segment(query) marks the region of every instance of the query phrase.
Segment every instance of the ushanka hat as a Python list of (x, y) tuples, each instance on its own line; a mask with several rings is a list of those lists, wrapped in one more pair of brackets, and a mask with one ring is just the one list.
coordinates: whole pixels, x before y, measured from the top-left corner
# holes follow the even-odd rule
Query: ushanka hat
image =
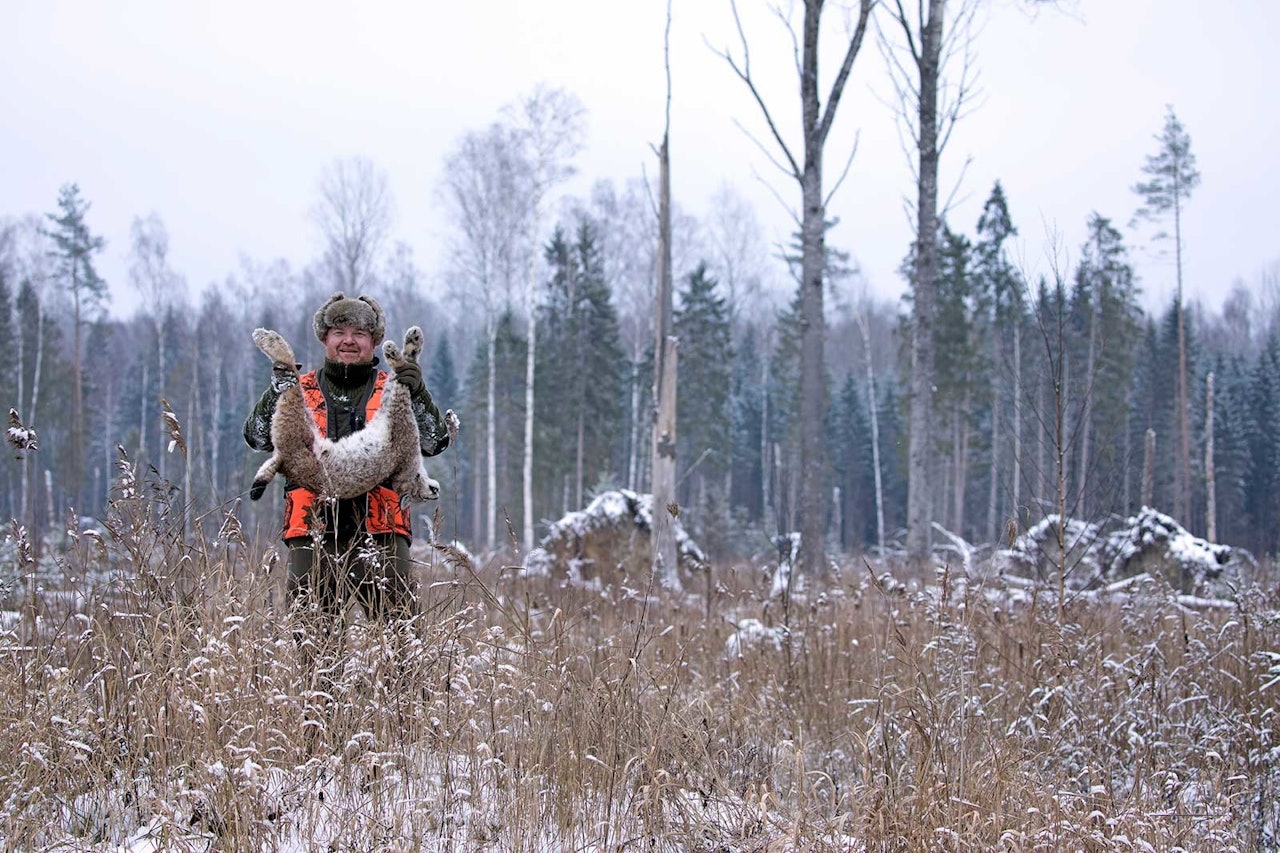
[(341, 326), (361, 328), (369, 332), (375, 345), (381, 342), (385, 335), (385, 315), (379, 303), (371, 297), (362, 295), (357, 298), (347, 298), (343, 292), (336, 292), (319, 308), (314, 317), (314, 327), (317, 338), (323, 343), (330, 328)]

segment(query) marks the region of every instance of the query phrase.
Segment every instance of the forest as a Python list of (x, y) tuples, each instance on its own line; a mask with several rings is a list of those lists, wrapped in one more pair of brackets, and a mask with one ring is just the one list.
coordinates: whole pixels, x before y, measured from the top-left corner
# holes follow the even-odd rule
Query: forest
[[(503, 547), (525, 523), (520, 488), (526, 402), (534, 399), (532, 523), (536, 532), (607, 487), (647, 490), (656, 224), (643, 183), (598, 181), (589, 198), (562, 198), (539, 250), (533, 304), (539, 344), (531, 398), (526, 394), (529, 325), (521, 256), (463, 233), (450, 271), (424, 271), (378, 230), (377, 210), (360, 204), (390, 191), (374, 164), (358, 158), (334, 163), (322, 178), (317, 210), (328, 213), (329, 251), (303, 268), (249, 260), (196, 295), (167, 260), (169, 234), (157, 216), (135, 220), (129, 284), (143, 295), (143, 308), (127, 321), (107, 315), (108, 284), (95, 273), (91, 199), (69, 184), (47, 212), (8, 217), (0, 231), (0, 334), (13, 341), (14, 369), (0, 376), (0, 396), (38, 436), (38, 446), (0, 469), (0, 513), (39, 531), (55, 528), (69, 512), (96, 518), (110, 498), (121, 464), (153, 472), (173, 507), (175, 525), (218, 524), (224, 509), (244, 496), (258, 457), (241, 440), (242, 423), (270, 371), (248, 336), (257, 325), (279, 329), (312, 367), (323, 354), (310, 329), (313, 310), (334, 290), (375, 294), (387, 308), (391, 333), (418, 322), (428, 331), (424, 371), (439, 406), (458, 410), (465, 426), (455, 448), (430, 462), (445, 491), (438, 508), (443, 534), (481, 550)], [(1265, 554), (1274, 554), (1280, 522), (1275, 476), (1280, 434), (1269, 427), (1280, 404), (1276, 277), (1235, 284), (1219, 309), (1194, 303), (1146, 313), (1129, 257), (1136, 248), (1114, 220), (1095, 213), (1074, 265), (1029, 282), (1007, 251), (1020, 223), (996, 184), (977, 223), (943, 223), (934, 338), (938, 357), (935, 430), (928, 437), (933, 518), (969, 541), (990, 543), (1038, 521), (1062, 499), (1068, 515), (1091, 520), (1128, 516), (1146, 503), (1171, 514), (1192, 532)], [(796, 296), (762, 287), (771, 266), (798, 277), (796, 251), (764, 245), (752, 210), (727, 187), (707, 222), (676, 214), (673, 227), (676, 276), (674, 333), (680, 342), (676, 498), (686, 524), (711, 555), (727, 559), (760, 551), (774, 534), (797, 529), (799, 310)], [(909, 299), (898, 305), (868, 299), (845, 252), (831, 246), (824, 274), (829, 295), (822, 479), (830, 547), (846, 553), (901, 546), (906, 524)], [(451, 175), (481, 179), (496, 160), (516, 182), (533, 170), (513, 129), (497, 124), (464, 139)], [(271, 534), (279, 514), (279, 491), (263, 506), (239, 504), (246, 527)], [(365, 216), (370, 237), (364, 245), (344, 244), (339, 219)], [(1186, 354), (1186, 407), (1179, 407), (1180, 350)], [(509, 248), (526, 225), (510, 221)], [(456, 186), (460, 218), (467, 188)]]
[[(727, 2), (740, 40), (711, 50), (759, 111), (739, 125), (784, 177), (793, 233), (773, 238), (739, 182), (723, 184), (702, 216), (671, 190), (671, 65), (667, 56), (667, 123), (640, 175), (578, 174), (590, 115), (573, 91), (540, 84), (454, 137), (429, 197), (448, 225), (439, 260), (422, 261), (395, 227), (395, 199), (426, 195), (360, 152), (325, 159), (303, 204), (317, 246), (306, 259), (243, 255), (233, 269), (187, 269), (176, 247), (202, 240), (152, 211), (134, 214), (120, 280), (105, 279), (107, 190), (71, 173), (40, 209), (0, 210), (0, 339), (10, 341), (11, 369), (0, 375), (8, 451), (0, 479), (0, 729), (0, 847), (156, 852), (160, 850), (1280, 850), (1280, 773), (1274, 690), (1280, 689), (1275, 563), (1280, 529), (1280, 259), (1247, 280), (1184, 281), (1185, 220), (1201, 182), (1192, 136), (1170, 104), (1143, 160), (1113, 168), (1130, 204), (1089, 213), (1073, 246), (1012, 200), (1036, 196), (998, 179), (965, 190), (984, 201), (977, 216), (957, 215), (938, 165), (975, 92), (966, 53), (979, 2), (857, 2), (768, 8), (796, 63), (790, 113), (747, 56), (756, 33)], [(274, 328), (310, 370), (323, 358), (312, 315), (336, 291), (378, 299), (392, 340), (414, 324), (425, 330), (422, 374), (440, 409), (457, 412), (462, 432), (427, 465), (442, 494), (414, 510), (413, 607), (390, 620), (352, 608), (318, 623), (312, 595), (293, 596), (281, 547), (282, 487), (248, 499), (261, 456), (245, 446), (244, 421), (272, 375), (250, 334)], [(829, 205), (855, 158), (829, 132), (858, 53), (880, 47), (913, 180), (903, 196), (912, 236), (899, 247), (901, 300), (878, 298)], [(544, 570), (531, 556), (542, 538), (611, 489), (626, 489), (625, 562)], [(681, 587), (673, 537), (658, 530), (663, 507), (696, 540), (701, 556)], [(636, 534), (642, 506), (653, 528), (647, 553)], [(1141, 280), (1155, 256), (1164, 282)]]

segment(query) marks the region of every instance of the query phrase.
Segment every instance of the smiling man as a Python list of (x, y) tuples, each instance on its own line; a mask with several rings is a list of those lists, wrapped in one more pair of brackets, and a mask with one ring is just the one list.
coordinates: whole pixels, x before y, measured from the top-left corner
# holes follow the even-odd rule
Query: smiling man
[[(416, 601), (409, 550), (412, 533), (410, 513), (394, 490), (382, 485), (361, 497), (326, 503), (309, 490), (287, 481), (283, 538), (289, 549), (289, 592), (302, 613), (321, 616), (320, 636), (340, 636), (342, 627), (334, 625), (354, 597), (369, 619), (408, 618), (414, 614)], [(379, 302), (365, 295), (350, 299), (340, 292), (330, 297), (314, 315), (314, 332), (326, 351), (322, 369), (301, 374), (274, 368), (271, 381), (244, 424), (245, 442), (254, 450), (271, 451), (270, 424), (280, 393), (296, 381), (302, 388), (305, 401), (323, 436), (336, 440), (364, 428), (380, 407), (386, 382), (400, 382), (409, 387), (423, 456), (433, 456), (447, 448), (450, 438), (447, 426), (423, 381), (420, 367), (408, 364), (392, 376), (379, 368), (374, 351), (385, 335), (385, 317)]]

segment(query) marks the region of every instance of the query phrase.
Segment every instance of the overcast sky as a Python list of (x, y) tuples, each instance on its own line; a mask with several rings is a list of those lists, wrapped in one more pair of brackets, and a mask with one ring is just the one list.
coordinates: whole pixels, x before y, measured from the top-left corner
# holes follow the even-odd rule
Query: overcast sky
[[(657, 173), (650, 145), (660, 138), (663, 119), (663, 0), (490, 0), (486, 2), (67, 2), (0, 0), (5, 22), (0, 55), (0, 216), (54, 210), (59, 185), (75, 181), (91, 204), (90, 226), (108, 241), (98, 268), (112, 287), (118, 317), (137, 309), (126, 275), (132, 218), (157, 211), (170, 230), (172, 263), (196, 292), (236, 270), (242, 253), (262, 262), (281, 256), (298, 268), (318, 253), (319, 235), (307, 215), (322, 168), (336, 158), (363, 154), (388, 173), (397, 204), (394, 237), (410, 243), (421, 266), (433, 269), (446, 237), (437, 190), (444, 158), (464, 132), (481, 128), (538, 83), (565, 87), (587, 108), (587, 144), (569, 191), (585, 194), (594, 180)], [(1029, 272), (1046, 271), (1055, 239), (1066, 266), (1075, 262), (1091, 210), (1126, 226), (1139, 201), (1131, 191), (1171, 103), (1190, 135), (1203, 182), (1187, 206), (1184, 233), (1187, 292), (1216, 308), (1234, 279), (1250, 282), (1280, 257), (1280, 169), (1276, 158), (1280, 3), (1270, 0), (1071, 0), (1031, 18), (1012, 0), (989, 0), (973, 50), (981, 96), (943, 154), (944, 195), (960, 181), (951, 226), (970, 234), (994, 180), (1002, 180), (1019, 235), (1018, 255)], [(754, 203), (770, 242), (784, 242), (792, 226), (779, 198), (793, 205), (799, 190), (775, 169), (737, 123), (766, 141), (758, 109), (724, 62), (706, 44), (739, 50), (727, 0), (673, 0), (672, 194), (685, 210), (701, 217), (718, 186), (728, 182)], [(858, 261), (873, 293), (893, 298), (905, 289), (895, 270), (912, 237), (904, 205), (912, 180), (894, 123), (883, 59), (869, 40), (856, 65), (829, 144), (826, 171), (833, 179), (858, 138), (852, 169), (828, 211), (842, 220), (832, 239)], [(752, 65), (785, 128), (796, 127), (796, 85), (786, 33), (761, 0), (739, 0), (752, 44)], [(1136, 258), (1148, 306), (1172, 299), (1172, 264)], [(828, 0), (831, 33), (844, 31), (836, 1)], [(825, 74), (834, 73), (838, 55), (825, 53)]]

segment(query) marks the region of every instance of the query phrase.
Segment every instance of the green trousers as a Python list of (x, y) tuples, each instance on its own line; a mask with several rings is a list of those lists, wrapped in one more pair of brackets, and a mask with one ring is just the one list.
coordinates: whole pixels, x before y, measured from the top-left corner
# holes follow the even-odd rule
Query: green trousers
[(417, 593), (407, 539), (397, 534), (368, 534), (362, 532), (347, 540), (324, 539), (317, 545), (307, 537), (285, 540), (289, 549), (288, 570), (288, 591), (294, 603), (305, 611), (330, 618), (340, 617), (354, 598), (369, 620), (410, 619), (417, 611)]

